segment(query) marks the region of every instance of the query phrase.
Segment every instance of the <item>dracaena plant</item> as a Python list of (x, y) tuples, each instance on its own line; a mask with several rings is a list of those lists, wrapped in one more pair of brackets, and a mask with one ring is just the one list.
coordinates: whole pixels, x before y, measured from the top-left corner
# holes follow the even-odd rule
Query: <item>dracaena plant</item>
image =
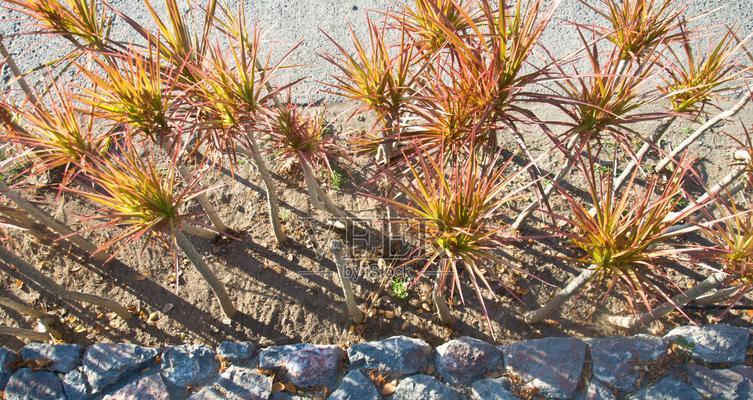
[(288, 101), (272, 109), (267, 119), (267, 128), (268, 140), (279, 164), (283, 167), (289, 167), (294, 163), (301, 167), (310, 199), (314, 207), (330, 212), (336, 217), (343, 219), (347, 217), (346, 213), (335, 205), (316, 179), (314, 170), (321, 165), (331, 172), (330, 159), (343, 153), (334, 143), (335, 137), (327, 131), (329, 125), (324, 118), (324, 110), (306, 112), (298, 108), (288, 97)]
[(609, 26), (598, 26), (592, 27), (598, 32), (612, 42), (619, 51), (619, 59), (626, 60), (642, 57), (655, 51), (658, 46), (665, 45), (682, 38), (683, 35), (679, 28), (682, 21), (681, 17), (685, 10), (685, 6), (673, 0), (600, 0), (601, 7), (595, 6), (586, 0), (580, 0), (583, 4), (593, 10), (607, 22)]
[(480, 17), (480, 12), (473, 1), (462, 0), (458, 1), (452, 0), (415, 0), (415, 7), (406, 6), (402, 13), (394, 14), (393, 18), (402, 29), (413, 37), (418, 48), (430, 55), (448, 48), (452, 48), (456, 43), (450, 40), (449, 36), (467, 32)]
[(722, 212), (723, 216), (719, 221), (706, 230), (708, 236), (716, 245), (716, 260), (721, 264), (725, 279), (717, 282), (717, 287), (723, 286), (727, 290), (720, 291), (722, 295), (727, 294), (726, 299), (722, 296), (721, 300), (727, 300), (729, 307), (740, 301), (745, 294), (753, 290), (753, 213), (739, 206), (733, 199), (723, 202)]
[(725, 93), (736, 89), (734, 82), (742, 77), (746, 69), (737, 59), (738, 53), (745, 41), (738, 42), (733, 30), (729, 29), (717, 42), (716, 40), (702, 56), (698, 56), (690, 42), (690, 38), (686, 37), (682, 44), (682, 57), (674, 49), (668, 48), (671, 57), (667, 67), (663, 86), (659, 89), (670, 99), (673, 110), (680, 113), (687, 113), (698, 114), (715, 99)]
[(217, 0), (210, 0), (202, 9), (204, 18), (200, 33), (192, 30), (193, 24), (185, 17), (178, 0), (165, 0), (164, 4), (167, 11), (167, 20), (164, 20), (154, 8), (150, 0), (144, 0), (144, 4), (147, 8), (158, 31), (153, 32), (121, 11), (113, 9), (116, 14), (122, 19), (139, 35), (162, 55), (163, 59), (179, 72), (180, 82), (189, 85), (199, 83), (202, 77), (195, 75), (196, 70), (186, 66), (197, 66), (202, 64), (210, 43), (210, 37), (216, 22)]
[(73, 193), (80, 195), (97, 205), (99, 210), (91, 217), (99, 221), (95, 228), (108, 230), (117, 228), (118, 232), (100, 246), (100, 250), (131, 245), (141, 241), (145, 245), (166, 244), (171, 251), (177, 267), (177, 249), (181, 249), (207, 282), (216, 296), (225, 315), (232, 318), (236, 311), (223, 285), (206, 264), (183, 233), (185, 225), (192, 221), (192, 216), (185, 211), (187, 204), (205, 190), (198, 188), (199, 175), (181, 185), (177, 181), (176, 158), (174, 154), (168, 161), (166, 168), (161, 168), (147, 149), (142, 149), (145, 155), (141, 156), (127, 135), (123, 144), (118, 146), (119, 156), (100, 159), (85, 169), (86, 176), (93, 182), (92, 189), (68, 189)]
[(71, 94), (56, 87), (57, 99), (52, 98), (46, 106), (34, 106), (30, 108), (14, 108), (4, 101), (4, 107), (12, 111), (21, 123), (11, 123), (3, 134), (3, 139), (20, 145), (32, 153), (39, 162), (34, 162), (28, 174), (33, 176), (62, 167), (64, 173), (61, 186), (66, 185), (78, 173), (80, 168), (88, 163), (91, 157), (107, 150), (109, 143), (109, 136), (98, 134), (94, 125), (95, 121), (92, 113), (81, 113), (71, 100)]
[(582, 145), (588, 142), (600, 142), (605, 137), (609, 137), (628, 151), (634, 131), (629, 126), (634, 123), (659, 119), (666, 114), (643, 111), (643, 107), (659, 98), (650, 85), (648, 78), (656, 72), (653, 62), (645, 61), (633, 63), (624, 63), (619, 58), (619, 48), (614, 48), (605, 60), (601, 59), (599, 52), (595, 44), (591, 46), (582, 35), (586, 56), (591, 69), (589, 73), (583, 74), (574, 66), (574, 77), (556, 82), (564, 98), (559, 106), (572, 121), (571, 126), (563, 136), (563, 142), (576, 142)]
[(590, 204), (585, 204), (560, 188), (569, 206), (572, 216), (557, 216), (568, 228), (559, 232), (581, 254), (566, 260), (585, 266), (583, 272), (541, 308), (526, 314), (526, 321), (531, 322), (541, 321), (555, 312), (571, 297), (588, 284), (604, 297), (618, 289), (632, 311), (637, 312), (641, 309), (652, 310), (656, 303), (671, 298), (666, 288), (674, 287), (667, 271), (671, 263), (680, 262), (684, 259), (703, 255), (708, 250), (702, 246), (678, 240), (688, 230), (678, 229), (676, 225), (697, 211), (698, 205), (679, 213), (673, 211), (679, 207), (684, 196), (683, 184), (690, 174), (690, 164), (686, 161), (662, 184), (659, 176), (647, 179), (645, 188), (640, 187), (635, 172), (622, 191), (614, 191), (612, 174), (600, 174), (590, 148), (586, 156), (580, 158), (579, 167), (586, 181)]
[(452, 157), (451, 161), (446, 161), (444, 152), (429, 154), (416, 145), (415, 150), (406, 156), (408, 175), (404, 178), (388, 175), (406, 202), (401, 202), (388, 198), (379, 197), (380, 200), (396, 208), (420, 242), (408, 264), (418, 263), (418, 278), (428, 274), (435, 279), (433, 298), (439, 316), (444, 323), (452, 321), (451, 313), (445, 298), (448, 290), (464, 299), (461, 281), (466, 276), (470, 281), (473, 289), (477, 295), (490, 328), (494, 335), (481, 290), (486, 289), (496, 297), (486, 274), (482, 271), (486, 264), (492, 263), (515, 270), (516, 268), (500, 259), (495, 252), (499, 247), (511, 244), (515, 240), (506, 235), (497, 218), (506, 204), (517, 197), (526, 187), (515, 187), (514, 182), (526, 168), (512, 169), (511, 160), (503, 160), (497, 155), (480, 159), (473, 154), (466, 158)]
[(278, 244), (286, 242), (286, 236), (282, 229), (279, 218), (279, 208), (275, 184), (260, 148), (258, 138), (264, 129), (263, 117), (270, 103), (279, 103), (277, 96), (281, 91), (294, 85), (297, 81), (273, 88), (270, 81), (280, 69), (287, 68), (284, 64), (297, 45), (289, 50), (274, 64), (268, 56), (263, 62), (260, 55), (261, 31), (257, 28), (250, 31), (245, 22), (245, 12), (241, 6), (236, 14), (222, 5), (220, 9), (224, 18), (216, 20), (218, 28), (230, 44), (229, 50), (216, 46), (209, 46), (203, 65), (188, 67), (195, 69), (194, 74), (202, 78), (198, 84), (190, 86), (188, 90), (192, 93), (192, 102), (200, 112), (198, 135), (192, 150), (204, 149), (215, 162), (228, 160), (232, 170), (236, 166), (238, 153), (253, 161), (259, 172), (265, 187), (269, 217)]
[(453, 43), (453, 48), (459, 59), (456, 64), (471, 78), (465, 79), (470, 82), (477, 82), (478, 97), (487, 97), (493, 108), (495, 118), (511, 125), (516, 119), (512, 116), (516, 112), (525, 115), (529, 114), (519, 103), (520, 99), (535, 100), (539, 98), (533, 91), (523, 92), (528, 87), (549, 79), (547, 68), (534, 66), (529, 59), (559, 5), (559, 1), (555, 1), (545, 10), (541, 0), (530, 0), (502, 1), (499, 7), (487, 0), (479, 1), (481, 13), (479, 18), (464, 12), (462, 17), (470, 28), (467, 34), (456, 32), (446, 32), (449, 41)]
[(400, 44), (393, 50), (385, 38), (385, 26), (380, 27), (369, 18), (367, 22), (370, 41), (365, 45), (351, 29), (351, 40), (356, 51), (354, 56), (325, 32), (339, 51), (339, 55), (323, 54), (323, 58), (338, 68), (341, 74), (334, 77), (335, 83), (329, 84), (330, 92), (348, 99), (356, 100), (363, 106), (355, 112), (371, 111), (376, 114), (382, 138), (371, 139), (363, 138), (354, 142), (362, 144), (361, 148), (368, 148), (375, 143), (381, 144), (385, 159), (389, 159), (392, 151), (392, 138), (399, 136), (401, 119), (416, 90), (417, 80), (421, 73), (423, 67), (417, 62), (415, 48), (408, 40), (407, 33), (404, 29), (400, 32)]
[(405, 149), (409, 150), (418, 146), (425, 152), (437, 154), (441, 152), (453, 157), (473, 152), (476, 145), (480, 145), (491, 137), (491, 107), (476, 86), (466, 84), (473, 80), (467, 75), (457, 75), (457, 79), (448, 82), (444, 79), (445, 69), (434, 68), (434, 77), (428, 77), (424, 88), (408, 108), (418, 120), (415, 125), (400, 133), (400, 139), (412, 144)]
[(79, 69), (92, 85), (84, 88), (78, 97), (82, 102), (91, 106), (96, 117), (118, 126), (124, 125), (130, 127), (132, 131), (156, 141), (163, 141), (170, 132), (171, 109), (173, 92), (176, 79), (163, 69), (161, 57), (150, 53), (145, 56), (132, 49), (118, 57), (110, 57), (105, 60), (94, 58), (98, 73), (80, 64)]
[(111, 19), (103, 10), (104, 6), (100, 2), (93, 0), (6, 0), (6, 7), (26, 15), (36, 22), (35, 26), (39, 31), (50, 34), (61, 35), (78, 43), (79, 39), (86, 46), (100, 50), (105, 49), (107, 45)]

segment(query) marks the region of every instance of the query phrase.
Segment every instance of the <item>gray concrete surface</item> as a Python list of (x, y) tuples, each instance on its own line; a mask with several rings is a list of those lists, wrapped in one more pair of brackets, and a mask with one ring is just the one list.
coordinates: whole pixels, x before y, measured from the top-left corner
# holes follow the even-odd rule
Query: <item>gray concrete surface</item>
[[(307, 102), (320, 100), (335, 101), (339, 100), (321, 92), (322, 86), (319, 82), (327, 80), (336, 69), (319, 57), (319, 53), (335, 51), (334, 47), (319, 30), (324, 30), (340, 42), (349, 44), (348, 25), (352, 25), (355, 32), (363, 37), (365, 30), (365, 17), (368, 10), (397, 9), (410, 0), (302, 0), (296, 1), (262, 0), (256, 1), (246, 1), (247, 17), (264, 30), (266, 39), (274, 55), (279, 55), (298, 42), (303, 42), (289, 61), (302, 66), (282, 78), (308, 77), (295, 91), (299, 101)], [(70, 49), (62, 40), (21, 34), (31, 29), (26, 19), (4, 9), (0, 9), (0, 33), (9, 37), (5, 41), (23, 68), (30, 68), (65, 54)], [(739, 26), (741, 35), (753, 34), (753, 0), (677, 0), (679, 4), (687, 5), (687, 15), (692, 16), (719, 8), (702, 20), (702, 24), (709, 26), (711, 32), (722, 33), (724, 24)], [(598, 21), (597, 15), (578, 0), (562, 0), (555, 17), (544, 36), (541, 43), (557, 56), (568, 54), (581, 48), (575, 29), (567, 21), (575, 21), (586, 24)], [(110, 0), (111, 4), (137, 21), (147, 23), (152, 19), (141, 0)], [(114, 37), (126, 41), (135, 39), (134, 34), (123, 24), (117, 24), (114, 30)], [(155, 8), (165, 15), (161, 0), (153, 0)], [(238, 0), (229, 0), (228, 4), (233, 8), (237, 7)], [(587, 0), (593, 4), (598, 4), (601, 0)], [(8, 81), (7, 71), (3, 79)], [(187, 13), (189, 2), (185, 1)], [(0, 0), (0, 4), (7, 4), (4, 0)]]

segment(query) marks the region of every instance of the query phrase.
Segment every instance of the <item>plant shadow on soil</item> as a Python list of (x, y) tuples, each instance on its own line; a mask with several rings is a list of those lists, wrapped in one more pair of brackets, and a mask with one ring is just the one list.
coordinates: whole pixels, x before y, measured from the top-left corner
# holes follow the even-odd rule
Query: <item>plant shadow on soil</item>
[[(522, 319), (523, 313), (542, 303), (580, 271), (581, 267), (562, 260), (573, 253), (553, 236), (546, 213), (535, 213), (525, 228), (522, 235), (544, 239), (498, 251), (499, 256), (511, 263), (527, 267), (537, 278), (513, 275), (503, 265), (490, 267), (492, 288), (499, 297), (496, 301), (484, 290), (485, 300), (497, 337), (492, 338), (470, 284), (462, 280), (466, 304), (454, 307), (455, 324), (451, 328), (438, 323), (433, 311), (428, 311), (430, 286), (425, 281), (412, 286), (406, 300), (390, 296), (386, 271), (368, 272), (380, 255), (381, 243), (355, 249), (349, 266), (361, 272), (354, 284), (357, 300), (364, 310), (373, 312), (362, 326), (350, 327), (337, 274), (328, 247), (332, 240), (343, 240), (343, 234), (327, 225), (325, 215), (311, 210), (299, 176), (276, 172), (281, 208), (290, 215), (282, 222), (291, 239), (285, 247), (276, 246), (267, 221), (265, 196), (257, 174), (247, 162), (231, 173), (227, 169), (208, 177), (207, 186), (221, 186), (209, 194), (225, 220), (239, 233), (216, 243), (191, 239), (226, 286), (240, 313), (233, 321), (223, 321), (217, 303), (200, 276), (188, 265), (179, 266), (181, 287), (174, 289), (174, 265), (167, 252), (129, 248), (123, 249), (116, 260), (102, 266), (73, 251), (71, 255), (17, 233), (16, 253), (34, 265), (51, 265), (44, 271), (67, 289), (102, 295), (145, 311), (140, 320), (132, 326), (103, 317), (101, 310), (55, 298), (31, 283), (16, 287), (12, 268), (0, 280), (2, 294), (62, 315), (71, 335), (66, 340), (83, 344), (102, 341), (131, 342), (149, 346), (184, 343), (217, 344), (225, 340), (251, 340), (263, 346), (296, 342), (347, 344), (401, 334), (422, 338), (434, 346), (461, 334), (499, 343), (551, 336), (589, 337), (629, 333), (612, 327), (603, 320), (603, 315), (626, 312), (620, 297), (601, 298), (597, 293), (584, 293), (564, 307), (555, 322), (528, 325)], [(343, 167), (349, 179), (339, 191), (331, 191), (336, 202), (365, 220), (377, 220), (381, 209), (377, 201), (354, 194), (368, 185), (368, 164), (361, 160), (358, 165)], [(34, 327), (33, 320), (4, 309), (0, 313), (0, 323), (26, 328)], [(714, 158), (699, 165), (703, 176), (720, 176), (722, 154), (710, 153)], [(65, 205), (65, 215), (85, 215), (90, 211), (84, 203), (70, 198)], [(676, 274), (684, 276), (683, 285), (701, 278), (698, 272), (685, 266), (676, 266)], [(587, 198), (578, 180), (568, 180), (562, 187), (576, 197)], [(703, 310), (688, 310), (688, 315), (696, 321), (707, 322), (710, 312)], [(24, 342), (11, 337), (1, 337), (0, 345), (18, 349)], [(747, 324), (740, 313), (727, 313), (722, 320), (735, 324)], [(551, 204), (556, 213), (567, 211), (566, 204), (555, 195)], [(665, 325), (687, 324), (684, 317), (675, 312)], [(510, 205), (509, 218), (525, 205), (525, 198)], [(524, 159), (512, 153), (514, 163), (525, 166)], [(522, 299), (522, 303), (507, 293), (505, 285)], [(52, 202), (54, 193), (36, 193)], [(86, 327), (82, 333), (72, 333), (78, 325)], [(556, 172), (556, 163), (543, 171)], [(142, 317), (157, 313), (156, 321)], [(372, 237), (382, 237), (375, 226)]]

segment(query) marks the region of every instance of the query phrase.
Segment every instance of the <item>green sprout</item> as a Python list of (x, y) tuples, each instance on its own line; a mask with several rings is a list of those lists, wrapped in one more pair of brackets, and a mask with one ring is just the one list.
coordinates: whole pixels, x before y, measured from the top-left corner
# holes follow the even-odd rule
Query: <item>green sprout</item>
[(393, 296), (399, 299), (405, 299), (409, 296), (408, 289), (408, 282), (398, 277), (394, 277), (391, 282), (391, 290)]

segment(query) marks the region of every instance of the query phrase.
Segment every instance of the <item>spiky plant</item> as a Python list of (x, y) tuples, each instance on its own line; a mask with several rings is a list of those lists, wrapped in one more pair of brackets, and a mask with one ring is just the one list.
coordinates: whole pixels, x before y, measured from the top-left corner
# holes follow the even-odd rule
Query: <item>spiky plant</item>
[(162, 66), (160, 54), (143, 55), (131, 48), (120, 57), (110, 57), (106, 61), (98, 58), (92, 59), (97, 66), (96, 72), (79, 64), (79, 71), (91, 81), (91, 86), (84, 88), (79, 99), (93, 108), (95, 116), (110, 122), (116, 126), (124, 125), (130, 127), (133, 131), (159, 142), (168, 139), (163, 136), (170, 134), (170, 128), (172, 93), (175, 83), (175, 76), (169, 76)]
[(188, 85), (200, 83), (201, 77), (194, 74), (196, 70), (186, 66), (198, 66), (202, 64), (210, 43), (210, 36), (215, 25), (217, 4), (217, 0), (209, 0), (202, 9), (203, 15), (203, 22), (200, 33), (192, 30), (192, 24), (181, 11), (181, 6), (177, 0), (165, 0), (164, 4), (168, 14), (166, 22), (156, 11), (149, 0), (143, 0), (157, 28), (156, 33), (139, 23), (123, 12), (115, 10), (118, 16), (122, 19), (151, 46), (155, 47), (158, 52), (162, 54), (163, 59), (179, 72), (180, 81)]
[(107, 45), (111, 19), (101, 8), (105, 7), (99, 2), (94, 0), (7, 0), (5, 6), (28, 16), (36, 22), (36, 27), (40, 32), (57, 35), (61, 35), (78, 43), (78, 39), (86, 46), (99, 50), (105, 49)]
[(735, 304), (747, 293), (753, 290), (753, 213), (749, 210), (742, 209), (734, 200), (723, 202), (723, 216), (718, 223), (712, 224), (711, 228), (706, 230), (710, 239), (717, 245), (717, 259), (723, 266), (722, 270), (728, 277), (723, 284), (733, 289), (727, 291), (730, 295), (728, 302), (730, 306)]
[(586, 181), (591, 204), (596, 212), (591, 212), (590, 205), (584, 204), (560, 188), (569, 205), (573, 217), (558, 217), (570, 228), (560, 233), (581, 255), (567, 260), (585, 266), (583, 272), (543, 307), (526, 315), (527, 322), (539, 322), (555, 312), (571, 297), (587, 284), (600, 291), (602, 297), (609, 296), (615, 289), (619, 289), (631, 310), (637, 312), (641, 307), (650, 311), (656, 304), (657, 299), (662, 301), (671, 298), (664, 288), (674, 287), (666, 272), (671, 262), (678, 262), (685, 258), (702, 254), (707, 250), (703, 246), (682, 242), (677, 239), (687, 230), (678, 230), (675, 225), (698, 210), (697, 205), (680, 213), (673, 213), (683, 197), (683, 185), (690, 171), (690, 164), (686, 162), (672, 174), (662, 187), (659, 176), (649, 179), (644, 190), (638, 185), (635, 172), (623, 190), (616, 193), (613, 188), (613, 177), (609, 174), (599, 174), (591, 151), (580, 159), (579, 167)]
[(57, 99), (52, 99), (48, 106), (37, 106), (27, 109), (16, 108), (4, 101), (4, 107), (13, 111), (17, 119), (23, 122), (24, 126), (17, 123), (7, 124), (8, 130), (2, 134), (5, 140), (18, 144), (30, 151), (39, 162), (35, 162), (31, 167), (30, 174), (35, 175), (62, 168), (64, 173), (61, 186), (67, 185), (78, 172), (81, 167), (86, 165), (90, 157), (98, 155), (101, 151), (105, 151), (109, 142), (106, 136), (98, 134), (94, 126), (94, 119), (91, 113), (83, 114), (78, 111), (71, 100), (70, 93), (57, 89)]
[(367, 18), (369, 41), (366, 46), (350, 29), (352, 43), (355, 50), (355, 56), (327, 34), (323, 32), (338, 49), (340, 55), (322, 54), (323, 58), (338, 68), (342, 75), (334, 77), (336, 83), (329, 85), (334, 94), (360, 102), (365, 110), (373, 111), (385, 125), (398, 121), (414, 90), (416, 74), (410, 69), (416, 62), (414, 58), (414, 48), (407, 40), (405, 31), (401, 31), (401, 39), (396, 51), (392, 52), (385, 38), (385, 27), (379, 27), (371, 18)]
[(260, 55), (261, 31), (257, 28), (250, 31), (246, 24), (244, 8), (240, 6), (235, 14), (223, 5), (220, 9), (225, 18), (216, 20), (220, 30), (230, 42), (229, 51), (218, 46), (210, 46), (203, 65), (188, 67), (195, 69), (194, 75), (203, 77), (201, 82), (189, 88), (200, 111), (198, 134), (194, 150), (200, 147), (208, 151), (209, 158), (217, 162), (228, 160), (232, 170), (237, 162), (237, 152), (253, 161), (260, 174), (265, 187), (269, 217), (277, 242), (281, 244), (287, 241), (279, 220), (279, 208), (275, 184), (259, 145), (260, 132), (264, 130), (263, 116), (271, 102), (278, 104), (277, 96), (279, 92), (294, 85), (297, 81), (273, 89), (271, 82), (277, 71), (283, 68), (288, 57), (299, 45), (293, 46), (274, 64), (269, 56), (263, 61)]
[[(472, 152), (471, 144), (475, 145), (483, 143), (491, 136), (491, 108), (487, 97), (485, 97), (471, 85), (464, 85), (474, 80), (468, 75), (457, 75), (457, 79), (447, 82), (444, 78), (445, 71), (437, 69), (434, 77), (429, 77), (424, 89), (409, 107), (412, 114), (419, 118), (416, 124), (400, 134), (399, 139), (419, 147), (424, 151), (436, 154), (442, 152), (454, 157)], [(405, 148), (410, 151), (411, 146)]]
[(82, 196), (100, 207), (94, 218), (102, 221), (95, 226), (100, 229), (119, 229), (118, 233), (100, 246), (100, 250), (131, 245), (140, 240), (146, 245), (161, 243), (165, 244), (170, 248), (177, 266), (176, 246), (182, 250), (207, 282), (217, 298), (225, 315), (232, 318), (236, 311), (222, 284), (207, 265), (182, 232), (185, 224), (189, 223), (191, 216), (185, 212), (185, 205), (204, 191), (198, 188), (198, 176), (182, 185), (178, 185), (176, 178), (175, 155), (170, 159), (166, 171), (159, 168), (154, 157), (146, 150), (144, 157), (140, 156), (128, 138), (120, 148), (121, 157), (102, 159), (86, 169), (86, 175), (95, 184), (94, 189), (68, 189), (72, 192)]
[[(460, 277), (465, 273), (477, 295), (491, 331), (491, 324), (481, 290), (485, 288), (496, 297), (482, 268), (488, 263), (495, 263), (513, 269), (517, 268), (500, 259), (495, 252), (500, 246), (507, 246), (515, 240), (504, 234), (504, 227), (499, 224), (497, 219), (504, 205), (518, 196), (527, 186), (515, 188), (513, 183), (526, 169), (522, 168), (510, 172), (511, 160), (502, 161), (498, 155), (480, 160), (474, 154), (466, 158), (453, 157), (451, 162), (446, 161), (444, 152), (429, 155), (418, 146), (406, 163), (410, 174), (404, 179), (390, 175), (390, 179), (405, 199), (405, 203), (386, 198), (380, 200), (394, 206), (420, 240), (417, 254), (405, 264), (420, 263), (417, 279), (431, 272), (435, 280), (433, 297), (440, 319), (446, 323), (452, 320), (449, 308), (445, 299), (446, 291), (450, 289), (464, 299)], [(436, 268), (436, 274), (430, 271)]]
[(284, 168), (296, 164), (301, 167), (311, 202), (314, 207), (330, 212), (337, 218), (343, 219), (347, 217), (346, 213), (334, 204), (316, 179), (314, 170), (321, 165), (331, 172), (330, 158), (341, 155), (342, 151), (335, 145), (333, 136), (327, 133), (328, 127), (324, 117), (326, 110), (311, 111), (307, 114), (288, 99), (288, 101), (273, 109), (268, 118), (267, 128), (268, 140), (279, 164)]
[(575, 68), (573, 78), (556, 82), (566, 101), (559, 105), (572, 121), (571, 126), (563, 136), (563, 142), (568, 142), (574, 139), (582, 146), (589, 142), (600, 142), (605, 137), (609, 137), (629, 151), (633, 132), (629, 125), (639, 122), (659, 119), (666, 114), (651, 112), (644, 112), (642, 108), (658, 98), (657, 94), (649, 87), (648, 78), (656, 72), (652, 62), (625, 63), (618, 58), (620, 48), (614, 48), (606, 59), (602, 61), (596, 45), (589, 46), (585, 38), (581, 36), (591, 70), (590, 74), (582, 74)]
[(502, 1), (499, 7), (487, 0), (479, 1), (481, 13), (479, 18), (464, 12), (462, 17), (470, 29), (468, 35), (456, 32), (446, 32), (449, 41), (453, 43), (453, 49), (457, 52), (459, 68), (473, 79), (467, 78), (467, 82), (476, 82), (478, 99), (486, 97), (493, 107), (495, 117), (511, 126), (517, 119), (512, 115), (529, 115), (525, 107), (519, 104), (520, 100), (535, 100), (541, 98), (532, 91), (524, 91), (528, 87), (551, 78), (545, 68), (533, 66), (529, 59), (561, 1), (555, 1), (545, 10), (541, 0), (528, 0)]
[(611, 41), (619, 51), (619, 59), (626, 60), (642, 57), (655, 51), (658, 46), (669, 44), (674, 41), (682, 39), (683, 35), (679, 28), (682, 21), (681, 19), (686, 7), (673, 0), (600, 0), (602, 7), (593, 6), (586, 0), (580, 0), (584, 5), (593, 10), (607, 22), (609, 26), (598, 26), (594, 27), (601, 35)]
[(736, 38), (733, 30), (729, 29), (701, 58), (697, 56), (688, 38), (684, 40), (682, 48), (684, 57), (679, 56), (672, 47), (668, 49), (673, 59), (667, 69), (667, 75), (661, 90), (670, 99), (674, 112), (698, 114), (713, 100), (726, 92), (736, 90), (735, 86), (729, 84), (740, 78), (745, 69), (736, 59), (739, 50), (744, 43), (736, 43)]
[(450, 40), (449, 35), (463, 34), (469, 30), (473, 24), (480, 16), (479, 10), (474, 8), (474, 1), (456, 0), (416, 0), (414, 8), (406, 6), (402, 13), (393, 16), (397, 23), (407, 32), (412, 35), (419, 49), (430, 55), (456, 45)]

